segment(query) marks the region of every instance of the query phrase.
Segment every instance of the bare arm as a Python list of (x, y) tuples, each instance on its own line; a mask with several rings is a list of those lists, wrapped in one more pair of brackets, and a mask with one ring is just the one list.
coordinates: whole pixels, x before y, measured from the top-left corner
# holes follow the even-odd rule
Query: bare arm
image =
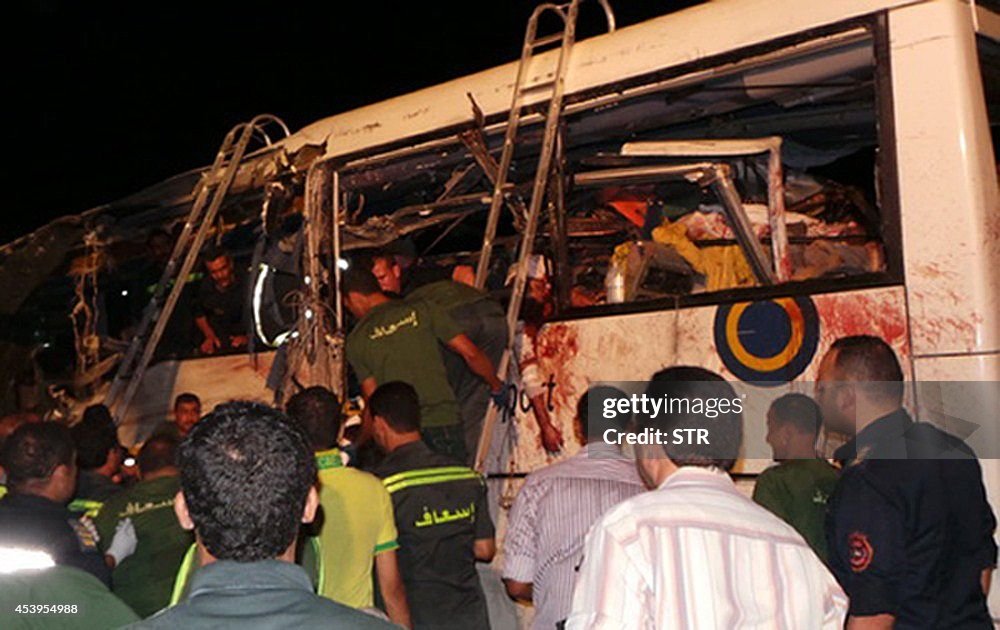
[(534, 415), (539, 426), (541, 441), (545, 450), (550, 453), (555, 453), (561, 450), (564, 443), (561, 431), (552, 423), (551, 418), (548, 412), (545, 400), (543, 395), (538, 395), (531, 398), (531, 404)]
[(195, 318), (195, 323), (201, 333), (203, 334), (204, 338), (200, 348), (204, 354), (212, 354), (221, 347), (221, 342), (213, 328), (211, 326), (206, 316), (199, 316)]
[(375, 556), (375, 568), (378, 579), (379, 589), (386, 608), (386, 612), (391, 621), (406, 628), (412, 628), (412, 624), (404, 585), (399, 570), (396, 549), (382, 552)]
[(984, 595), (988, 597), (991, 586), (992, 579), (993, 567), (988, 567), (983, 569), (981, 575), (981, 584)]
[(489, 385), (491, 392), (499, 392), (504, 384), (497, 378), (495, 367), (488, 357), (464, 334), (459, 334), (449, 341), (447, 346), (462, 356), (469, 368), (473, 372)]
[(504, 582), (507, 592), (511, 599), (528, 603), (532, 602), (533, 592), (532, 583), (519, 582), (515, 580), (504, 578)]
[(362, 381), (360, 385), (364, 399), (367, 400), (377, 388), (377, 380), (373, 377), (368, 377)]
[(492, 561), (496, 551), (495, 541), (494, 538), (481, 538), (474, 541), (474, 551), (475, 559), (480, 562), (488, 562)]
[(894, 627), (895, 616), (888, 614), (880, 614), (869, 616), (850, 616), (845, 626), (846, 630), (890, 630)]
[[(362, 420), (360, 429), (354, 441), (354, 445), (358, 447), (364, 446), (372, 439), (373, 433), (373, 419), (371, 414), (366, 412), (362, 414)], [(364, 400), (367, 402), (370, 397), (377, 387), (377, 383), (374, 377), (368, 377), (361, 382), (360, 386)]]

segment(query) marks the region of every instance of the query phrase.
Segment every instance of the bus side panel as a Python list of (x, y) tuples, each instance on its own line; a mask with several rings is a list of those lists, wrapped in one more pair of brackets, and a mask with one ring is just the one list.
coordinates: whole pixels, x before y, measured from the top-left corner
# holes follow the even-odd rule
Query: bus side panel
[[(1000, 418), (995, 411), (1000, 408), (999, 392), (995, 384), (1000, 382), (1000, 354), (924, 358), (914, 360), (914, 372), (920, 381), (957, 381), (953, 387), (945, 388), (934, 387), (922, 389), (918, 402), (921, 419), (932, 421), (964, 437), (980, 458), (987, 495), (995, 513), (1000, 518), (1000, 460), (997, 455), (1000, 442)], [(1000, 582), (994, 573), (988, 603), (995, 623), (1000, 627)], [(994, 384), (990, 391), (965, 383), (983, 381)], [(976, 388), (973, 396), (963, 396), (965, 388)], [(966, 422), (973, 422), (979, 426), (970, 433)], [(1000, 545), (1000, 529), (993, 536)]]
[[(761, 468), (770, 454), (764, 442), (764, 413), (770, 400), (792, 389), (810, 394), (820, 359), (832, 342), (846, 335), (869, 334), (880, 336), (893, 346), (909, 374), (910, 353), (904, 292), (901, 286), (824, 294), (800, 298), (812, 301), (818, 326), (818, 340), (805, 368), (795, 383), (771, 387), (752, 387), (741, 382), (725, 365), (715, 342), (715, 326), (724, 324), (716, 314), (727, 305), (701, 307), (552, 323), (543, 327), (536, 342), (536, 350), (542, 374), (549, 384), (547, 399), (553, 420), (562, 430), (569, 453), (576, 450), (572, 425), (577, 401), (591, 383), (602, 381), (644, 381), (658, 370), (675, 365), (698, 365), (721, 374), (747, 396), (745, 419), (745, 455), (759, 461), (746, 463), (743, 470), (752, 471)], [(541, 449), (537, 426), (524, 395), (517, 402), (514, 442), (514, 470), (531, 471), (554, 460)], [(497, 472), (495, 465), (490, 465), (490, 472)], [(503, 433), (498, 433), (496, 440), (502, 440)]]
[(915, 356), (993, 352), (1000, 348), (1000, 323), (997, 319), (997, 307), (1000, 302), (1000, 217), (995, 166), (969, 5), (957, 2), (931, 2), (890, 11), (889, 23), (892, 87), (905, 272)]
[(218, 404), (232, 400), (251, 400), (268, 404), (272, 404), (274, 393), (265, 386), (275, 352), (257, 354), (254, 360), (244, 354), (160, 362), (149, 368), (145, 374), (133, 402), (120, 428), (120, 438), (125, 445), (141, 442), (151, 436), (158, 426), (172, 416), (173, 399), (180, 393), (189, 392), (196, 394), (201, 399), (203, 413), (208, 413)]

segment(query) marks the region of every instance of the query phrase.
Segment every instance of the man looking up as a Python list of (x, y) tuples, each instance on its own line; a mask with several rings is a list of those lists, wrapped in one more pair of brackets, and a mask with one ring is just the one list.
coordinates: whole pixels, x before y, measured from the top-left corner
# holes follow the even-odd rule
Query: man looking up
[(199, 289), (195, 322), (203, 337), (200, 349), (203, 354), (210, 355), (220, 351), (244, 347), (248, 342), (247, 332), (248, 326), (245, 316), (245, 303), (247, 299), (245, 274), (237, 272), (230, 255), (220, 248), (211, 248), (204, 255), (205, 266), (208, 276), (202, 280)]
[(874, 336), (854, 336), (837, 339), (822, 359), (815, 393), (828, 428), (853, 437), (834, 454), (845, 465), (830, 502), (826, 527), (830, 566), (850, 598), (849, 628), (920, 628), (991, 627), (985, 596), (998, 555), (993, 535), (997, 523), (985, 495), (980, 466), (973, 451), (957, 438), (925, 422), (914, 422), (902, 406), (904, 389), (902, 369), (891, 346)]
[(135, 528), (137, 545), (134, 553), (115, 567), (112, 577), (112, 590), (141, 617), (147, 617), (168, 605), (176, 575), (187, 550), (194, 541), (191, 533), (181, 528), (174, 514), (174, 499), (180, 488), (179, 473), (176, 467), (177, 440), (167, 435), (156, 435), (144, 444), (137, 457), (140, 481), (130, 488), (106, 501), (95, 520), (103, 549), (107, 549), (118, 522), (129, 517)]
[(390, 624), (314, 594), (308, 574), (294, 563), (299, 525), (313, 521), (318, 505), (315, 459), (307, 437), (298, 425), (279, 412), (261, 404), (238, 401), (220, 405), (197, 424), (179, 448), (181, 491), (176, 495), (174, 511), (182, 527), (195, 532), (199, 568), (191, 579), (187, 599), (134, 626), (138, 628), (297, 627), (390, 628)]
[(485, 484), (479, 475), (455, 461), (430, 450), (420, 437), (421, 409), (416, 391), (409, 384), (397, 381), (383, 384), (371, 395), (367, 412), (371, 415), (375, 442), (387, 456), (375, 471), (392, 498), (400, 543), (400, 566), (409, 600), (414, 629), (452, 629), (489, 628), (488, 610), (476, 567), (476, 561), (489, 562), (495, 554), (494, 531), (487, 504)]
[(374, 606), (372, 575), (373, 561), (381, 595), (390, 619), (405, 627), (410, 627), (409, 611), (397, 561), (397, 534), (390, 497), (379, 479), (368, 473), (343, 465), (340, 451), (336, 446), (342, 420), (341, 406), (334, 394), (323, 387), (314, 386), (295, 394), (287, 404), (287, 414), (304, 428), (314, 450), (319, 479), (319, 498), (322, 524), (318, 533), (323, 558), (324, 586), (321, 595), (354, 608), (370, 608)]
[(346, 306), (359, 321), (346, 339), (346, 356), (361, 385), (362, 392), (368, 399), (379, 384), (396, 380), (411, 383), (419, 396), (422, 416), (425, 423), (423, 438), (431, 448), (462, 463), (467, 456), (455, 395), (449, 384), (438, 344), (442, 343), (462, 357), (467, 367), (488, 384), (492, 395), (499, 398), (504, 394), (503, 384), (497, 377), (494, 365), (445, 312), (427, 301), (407, 302), (390, 298), (381, 289), (374, 275), (367, 269), (352, 268), (343, 275), (341, 289)]
[(815, 447), (822, 421), (818, 405), (804, 394), (790, 393), (775, 400), (768, 409), (766, 442), (771, 446), (776, 465), (769, 468), (758, 476), (753, 493), (754, 500), (793, 527), (802, 535), (821, 559), (826, 560), (827, 555), (824, 525), (827, 503), (837, 482), (837, 470), (824, 460), (817, 457)]

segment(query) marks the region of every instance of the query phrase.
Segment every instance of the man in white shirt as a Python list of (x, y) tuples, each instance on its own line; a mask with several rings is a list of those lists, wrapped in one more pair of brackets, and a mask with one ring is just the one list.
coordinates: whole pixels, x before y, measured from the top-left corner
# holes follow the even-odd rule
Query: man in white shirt
[(567, 628), (712, 628), (842, 628), (848, 600), (834, 578), (795, 530), (741, 494), (726, 472), (733, 466), (742, 440), (742, 400), (720, 376), (698, 367), (676, 367), (657, 372), (646, 391), (648, 399), (672, 402), (670, 411), (636, 413), (637, 431), (653, 444), (636, 444), (638, 471), (652, 491), (628, 500), (611, 509), (595, 525), (588, 536)]
[[(606, 423), (600, 418), (604, 400), (624, 398), (623, 391), (610, 387), (593, 387), (578, 402), (575, 426), (578, 441), (585, 446), (574, 456), (530, 474), (518, 494), (511, 510), (505, 539), (503, 576), (508, 594), (514, 599), (534, 603), (535, 611), (532, 626), (533, 630), (551, 630), (568, 615), (585, 536), (593, 523), (610, 508), (625, 500), (646, 491), (632, 460), (622, 455), (619, 446), (605, 443), (602, 438)], [(613, 430), (622, 429), (621, 423), (615, 423)]]

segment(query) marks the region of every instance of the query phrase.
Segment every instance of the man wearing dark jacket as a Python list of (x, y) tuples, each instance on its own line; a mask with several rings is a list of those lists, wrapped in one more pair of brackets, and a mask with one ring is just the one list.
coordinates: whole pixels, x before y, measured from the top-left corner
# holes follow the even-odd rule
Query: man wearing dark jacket
[(54, 422), (22, 424), (4, 443), (0, 458), (7, 475), (8, 493), (0, 502), (0, 543), (5, 547), (37, 549), (47, 553), (55, 564), (73, 566), (92, 574), (110, 587), (110, 571), (100, 550), (93, 530), (79, 521), (66, 507), (75, 489), (77, 472), (73, 442), (68, 428)]
[(827, 427), (854, 437), (834, 454), (845, 466), (829, 504), (826, 527), (830, 567), (850, 599), (848, 627), (941, 628), (988, 628), (992, 626), (985, 595), (998, 556), (993, 536), (997, 521), (986, 498), (979, 462), (970, 448), (959, 439), (925, 422), (914, 422), (903, 407), (903, 372), (891, 346), (873, 336), (853, 336), (836, 340), (820, 364), (817, 395)]

